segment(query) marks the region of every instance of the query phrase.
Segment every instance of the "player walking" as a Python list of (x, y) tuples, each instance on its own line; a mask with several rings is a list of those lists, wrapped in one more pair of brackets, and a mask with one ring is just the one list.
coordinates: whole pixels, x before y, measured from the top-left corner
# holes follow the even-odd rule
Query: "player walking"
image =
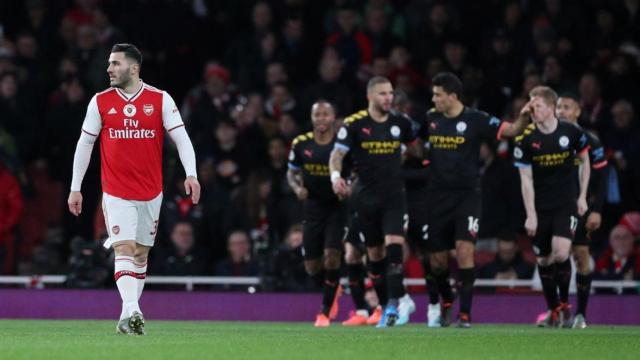
[(142, 61), (142, 53), (132, 44), (117, 44), (112, 47), (107, 70), (112, 87), (95, 95), (90, 101), (74, 157), (72, 184), (68, 202), (70, 212), (77, 216), (82, 212), (81, 184), (89, 163), (95, 141), (100, 137), (101, 167), (101, 180), (103, 192), (103, 208), (109, 239), (103, 244), (107, 248), (113, 246), (115, 254), (115, 279), (122, 301), (122, 312), (116, 329), (118, 333), (144, 335), (144, 319), (138, 302), (143, 290), (146, 274), (148, 253), (154, 244), (162, 199), (162, 149), (165, 129), (175, 144), (187, 176), (184, 185), (194, 204), (200, 200), (200, 186), (197, 180), (194, 150), (174, 101), (168, 93), (144, 83), (139, 77)]

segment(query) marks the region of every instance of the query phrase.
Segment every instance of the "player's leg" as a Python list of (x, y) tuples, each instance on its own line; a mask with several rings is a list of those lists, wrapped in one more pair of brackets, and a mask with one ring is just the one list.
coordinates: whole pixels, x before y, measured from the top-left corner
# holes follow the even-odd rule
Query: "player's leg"
[(538, 212), (538, 226), (533, 241), (533, 249), (537, 259), (537, 264), (543, 292), (547, 307), (547, 313), (543, 319), (537, 322), (537, 326), (553, 326), (557, 325), (558, 315), (557, 309), (559, 304), (556, 277), (556, 268), (554, 260), (552, 256), (551, 240), (552, 236), (552, 223), (550, 214), (543, 212)]
[(592, 275), (590, 251), (588, 245), (573, 245), (573, 253), (577, 268), (576, 275), (577, 297), (577, 307), (574, 320), (572, 327), (581, 329), (586, 327), (586, 311), (591, 288)]
[(569, 289), (572, 269), (570, 260), (571, 240), (567, 238), (559, 236), (554, 236), (552, 239), (552, 255), (556, 268), (556, 272), (555, 276), (558, 289), (560, 305), (559, 303), (559, 326), (564, 327), (571, 327), (571, 314), (569, 302)]
[(439, 300), (439, 294), (437, 282), (434, 273), (433, 273), (429, 259), (429, 254), (425, 253), (422, 259), (422, 263), (428, 294), (427, 325), (430, 327), (441, 327), (441, 312)]
[(553, 218), (552, 230), (553, 234), (552, 241), (552, 255), (556, 264), (556, 281), (558, 288), (560, 304), (560, 326), (565, 327), (571, 327), (571, 314), (569, 300), (569, 290), (572, 272), (570, 257), (571, 248), (572, 244), (578, 224), (578, 219), (575, 215), (575, 210), (574, 208), (556, 212)]
[[(349, 288), (356, 310), (355, 314), (341, 324), (347, 326), (352, 326), (367, 325), (367, 321), (371, 311), (365, 300), (365, 287), (364, 283), (365, 269), (362, 259), (363, 255), (353, 243), (348, 239), (344, 242), (345, 252), (345, 262), (347, 267), (347, 271), (349, 283)], [(349, 233), (347, 236), (351, 236)]]
[(105, 193), (103, 196), (103, 210), (105, 217), (106, 226), (109, 236), (104, 245), (106, 248), (113, 247), (115, 256), (114, 267), (114, 279), (121, 297), (123, 310), (117, 328), (118, 333), (132, 334), (134, 330), (130, 328), (130, 322), (131, 316), (135, 313), (141, 313), (138, 303), (137, 294), (137, 282), (134, 262), (135, 258), (136, 241), (135, 241), (138, 223), (138, 210), (133, 202), (111, 196)]
[[(134, 255), (134, 260), (135, 276), (137, 283), (137, 298), (139, 303), (142, 294), (146, 277), (147, 269), (148, 255), (151, 248), (152, 247), (139, 244), (136, 244)], [(126, 308), (123, 303), (120, 319), (121, 320), (129, 318), (128, 312)]]
[(586, 213), (579, 219), (575, 234), (573, 241), (572, 251), (576, 266), (577, 306), (572, 327), (573, 328), (581, 329), (586, 328), (586, 311), (591, 289), (592, 273), (592, 267), (590, 251), (590, 237), (585, 226), (585, 222), (590, 213)]
[(470, 327), (470, 321), (474, 283), (475, 281), (475, 265), (474, 261), (475, 249), (475, 243), (479, 228), (479, 221), (481, 213), (481, 204), (480, 195), (474, 191), (462, 195), (458, 197), (458, 204), (456, 211), (455, 239), (456, 255), (458, 265), (460, 305), (459, 321), (458, 326), (466, 328)]
[(459, 285), (460, 301), (459, 326), (466, 328), (470, 327), (470, 318), (472, 302), (473, 290), (475, 279), (475, 272), (474, 261), (475, 245), (473, 242), (465, 240), (458, 240), (456, 243), (456, 254), (459, 270)]

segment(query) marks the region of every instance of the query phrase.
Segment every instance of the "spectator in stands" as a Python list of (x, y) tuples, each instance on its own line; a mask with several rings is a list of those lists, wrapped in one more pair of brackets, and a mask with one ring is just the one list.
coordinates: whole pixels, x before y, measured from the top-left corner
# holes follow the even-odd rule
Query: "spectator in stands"
[(303, 236), (303, 230), (301, 225), (295, 225), (290, 228), (285, 237), (284, 243), (278, 248), (273, 257), (271, 274), (274, 278), (274, 283), (273, 285), (276, 290), (295, 291), (305, 291), (319, 288), (319, 284), (313, 284), (310, 277), (307, 274), (304, 267), (304, 261), (302, 252)]
[(234, 122), (227, 119), (223, 119), (219, 121), (215, 130), (215, 137), (216, 141), (210, 154), (213, 157), (218, 179), (223, 186), (232, 191), (244, 182), (249, 172), (253, 167), (254, 163), (248, 148), (248, 144), (238, 141), (238, 131)]
[(246, 232), (242, 230), (235, 230), (228, 236), (227, 245), (228, 256), (224, 259), (218, 262), (215, 266), (215, 275), (220, 276), (258, 276), (258, 268), (256, 263), (252, 258), (251, 240)]
[(588, 129), (593, 129), (599, 134), (606, 134), (610, 127), (608, 108), (602, 97), (600, 81), (595, 73), (589, 72), (582, 75), (579, 84), (580, 104), (582, 112), (580, 125)]
[(359, 29), (357, 15), (357, 9), (350, 5), (344, 5), (338, 9), (336, 18), (338, 26), (338, 30), (327, 37), (326, 45), (335, 47), (339, 53), (340, 57), (345, 63), (345, 73), (349, 76), (353, 76), (356, 72), (361, 64), (370, 64), (372, 60), (373, 56), (371, 39), (363, 32)]
[(480, 269), (479, 274), (479, 278), (506, 280), (517, 279), (531, 279), (535, 269), (534, 265), (525, 261), (519, 248), (517, 243), (512, 240), (499, 239), (498, 244), (498, 250), (494, 260)]
[(598, 258), (593, 276), (594, 280), (636, 280), (640, 279), (640, 252), (634, 244), (634, 238), (630, 229), (623, 225), (618, 224), (612, 229), (609, 236), (609, 248)]
[(151, 274), (171, 276), (199, 276), (209, 273), (209, 262), (205, 254), (197, 248), (192, 225), (188, 222), (184, 221), (178, 221), (173, 227), (170, 237), (170, 243), (165, 247), (160, 247), (158, 255), (155, 257), (155, 261), (149, 272)]
[(0, 246), (0, 274), (12, 274), (15, 266), (15, 230), (20, 218), (23, 207), (23, 201), (20, 187), (16, 178), (6, 168), (2, 159), (0, 159), (0, 215)]

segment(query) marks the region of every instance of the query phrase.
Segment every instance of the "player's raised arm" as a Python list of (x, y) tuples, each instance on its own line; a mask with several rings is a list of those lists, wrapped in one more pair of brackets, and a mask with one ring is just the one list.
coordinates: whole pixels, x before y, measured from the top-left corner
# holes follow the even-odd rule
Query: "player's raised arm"
[(93, 148), (96, 140), (100, 132), (102, 124), (95, 95), (91, 100), (88, 106), (80, 137), (77, 143), (76, 150), (74, 156), (72, 180), (70, 192), (68, 200), (69, 211), (77, 217), (82, 211), (82, 200), (81, 188), (82, 182), (88, 168)]
[(180, 160), (185, 170), (186, 178), (184, 183), (186, 194), (191, 196), (192, 202), (196, 205), (199, 201), (201, 188), (197, 178), (195, 150), (186, 131), (181, 117), (177, 107), (174, 101), (168, 93), (164, 91), (163, 96), (163, 124), (176, 146)]
[(512, 138), (517, 136), (521, 134), (529, 123), (530, 122), (530, 118), (533, 112), (533, 108), (532, 104), (534, 100), (531, 100), (522, 108), (519, 115), (513, 123), (509, 123), (505, 122), (503, 123), (500, 135), (501, 138)]

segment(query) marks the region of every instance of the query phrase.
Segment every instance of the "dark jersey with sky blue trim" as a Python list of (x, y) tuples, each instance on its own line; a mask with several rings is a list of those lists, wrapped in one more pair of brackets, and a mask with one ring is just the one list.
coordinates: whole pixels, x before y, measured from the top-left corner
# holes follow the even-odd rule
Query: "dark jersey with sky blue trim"
[(379, 196), (383, 196), (391, 193), (395, 194), (404, 189), (404, 181), (401, 175), (402, 160), (401, 155), (401, 144), (413, 142), (416, 138), (416, 126), (408, 116), (395, 111), (390, 112), (386, 121), (381, 123), (374, 121), (370, 116), (367, 110), (362, 110), (346, 118), (343, 125), (338, 133), (335, 148), (350, 152), (353, 165), (358, 171), (358, 186), (359, 190)]
[[(606, 167), (608, 163), (605, 154), (604, 148), (598, 137), (589, 131), (585, 131), (587, 137), (589, 149), (589, 157), (591, 168), (591, 173), (588, 188), (588, 193), (587, 198), (589, 206), (589, 210), (597, 212), (601, 212), (604, 204), (606, 193)], [(579, 171), (580, 159), (576, 158), (576, 177), (579, 185)]]
[(549, 210), (564, 206), (574, 206), (578, 196), (578, 190), (575, 171), (576, 155), (589, 149), (588, 137), (580, 126), (559, 119), (557, 128), (551, 134), (545, 134), (539, 131), (535, 124), (530, 124), (525, 130), (523, 134), (517, 137), (513, 155), (517, 167), (532, 167), (535, 204), (536, 210)]
[(420, 137), (428, 141), (429, 151), (428, 157), (430, 170), (429, 189), (434, 190), (471, 190), (480, 188), (480, 171), (479, 157), (480, 145), (483, 140), (493, 141), (500, 138), (505, 123), (497, 118), (486, 113), (469, 107), (464, 107), (463, 111), (457, 117), (449, 118), (433, 109), (427, 113), (427, 125), (421, 128)]
[[(332, 189), (332, 185), (330, 179), (329, 163), (330, 155), (335, 143), (335, 138), (330, 142), (324, 145), (320, 144), (315, 141), (313, 132), (308, 132), (297, 136), (293, 141), (289, 156), (288, 168), (296, 170), (300, 170), (302, 173), (303, 186), (308, 190), (308, 195), (309, 199), (316, 200), (320, 202), (335, 202), (339, 201)], [(350, 168), (348, 159), (344, 158), (342, 175), (347, 179), (350, 175)]]

